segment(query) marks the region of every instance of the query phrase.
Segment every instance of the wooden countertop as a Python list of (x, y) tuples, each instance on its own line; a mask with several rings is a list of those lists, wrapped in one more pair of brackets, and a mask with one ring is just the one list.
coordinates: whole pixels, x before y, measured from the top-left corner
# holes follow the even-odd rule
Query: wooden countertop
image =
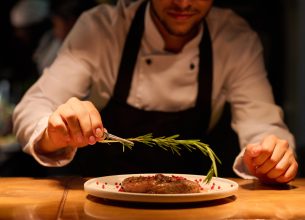
[(239, 179), (230, 179), (239, 183), (239, 188), (235, 195), (227, 198), (218, 200), (185, 204), (147, 204), (120, 202), (106, 200), (89, 195), (84, 191), (83, 186), (84, 182), (90, 178), (70, 177), (65, 177), (38, 179), (32, 178), (3, 178), (0, 178), (0, 219), (41, 219), (45, 220), (52, 219), (131, 219), (135, 220), (140, 219), (162, 219), (172, 220), (185, 219), (183, 220), (199, 219), (305, 219), (305, 178), (298, 179), (285, 186), (268, 186), (262, 185), (256, 181)]

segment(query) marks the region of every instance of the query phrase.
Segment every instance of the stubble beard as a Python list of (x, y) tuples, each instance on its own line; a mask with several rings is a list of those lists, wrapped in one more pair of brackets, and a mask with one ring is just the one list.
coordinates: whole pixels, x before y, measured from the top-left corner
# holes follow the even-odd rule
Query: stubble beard
[(156, 11), (153, 5), (152, 6), (152, 12), (154, 16), (166, 31), (169, 34), (176, 37), (185, 37), (197, 32), (199, 28), (199, 23), (200, 25), (201, 21), (194, 23), (188, 28), (182, 31), (178, 30), (174, 28), (167, 22), (160, 17)]

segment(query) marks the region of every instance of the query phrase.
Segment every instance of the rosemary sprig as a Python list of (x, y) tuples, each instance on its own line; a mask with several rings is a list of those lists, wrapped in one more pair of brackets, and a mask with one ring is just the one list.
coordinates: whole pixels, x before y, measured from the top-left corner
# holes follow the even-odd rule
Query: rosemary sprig
[[(212, 163), (210, 168), (203, 182), (209, 183), (213, 176), (218, 176), (217, 169), (217, 162), (222, 163), (213, 151), (209, 146), (209, 145), (202, 142), (198, 139), (190, 139), (184, 140), (178, 139), (180, 135), (174, 135), (166, 137), (164, 136), (154, 138), (152, 134), (150, 133), (145, 135), (132, 138), (127, 138), (128, 141), (142, 143), (151, 147), (155, 147), (156, 146), (160, 147), (164, 150), (168, 151), (169, 149), (173, 153), (181, 156), (180, 151), (183, 147), (190, 151), (198, 150), (204, 155), (209, 157)], [(134, 146), (114, 140), (106, 140), (99, 141), (102, 143), (110, 143), (117, 142), (121, 143), (123, 147), (123, 152), (127, 146), (130, 150)]]

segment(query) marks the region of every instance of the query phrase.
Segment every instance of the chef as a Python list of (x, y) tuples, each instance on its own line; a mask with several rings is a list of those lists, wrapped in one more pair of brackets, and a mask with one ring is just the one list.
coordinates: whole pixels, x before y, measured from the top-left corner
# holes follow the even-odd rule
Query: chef
[[(116, 6), (102, 5), (96, 7), (82, 15), (66, 39), (55, 61), (25, 95), (14, 111), (14, 130), (25, 152), (29, 153), (43, 166), (64, 166), (74, 160), (79, 160), (80, 170), (84, 171), (84, 175), (99, 175), (142, 172), (167, 172), (200, 173), (205, 165), (205, 158), (198, 152), (183, 152), (181, 156), (174, 155), (161, 149), (139, 145), (135, 145), (133, 150), (123, 152), (120, 145), (97, 144), (103, 137), (105, 128), (112, 133), (126, 138), (151, 133), (157, 136), (179, 134), (183, 139), (198, 138), (205, 141), (219, 120), (226, 102), (230, 103), (232, 114), (232, 127), (238, 135), (241, 150), (235, 161), (233, 168), (236, 174), (244, 178), (257, 178), (264, 182), (273, 183), (287, 183), (296, 176), (298, 166), (294, 154), (294, 139), (284, 123), (282, 110), (275, 104), (265, 68), (262, 53), (262, 47), (257, 35), (244, 20), (229, 10), (213, 7), (213, 0), (146, 0), (129, 3), (119, 0)], [(88, 174), (88, 170), (97, 172)]]

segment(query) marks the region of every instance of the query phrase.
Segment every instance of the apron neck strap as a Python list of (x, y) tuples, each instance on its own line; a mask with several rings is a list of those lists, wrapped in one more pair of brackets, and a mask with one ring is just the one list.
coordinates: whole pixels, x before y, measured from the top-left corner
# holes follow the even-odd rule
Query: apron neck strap
[(145, 8), (146, 10), (147, 0), (140, 5), (137, 11), (133, 20), (125, 42), (120, 64), (118, 76), (114, 89), (114, 93), (113, 95), (116, 99), (121, 101), (126, 102), (129, 94), (133, 74), (135, 65), (137, 60), (138, 52), (140, 48), (142, 36), (143, 36), (144, 28)]

